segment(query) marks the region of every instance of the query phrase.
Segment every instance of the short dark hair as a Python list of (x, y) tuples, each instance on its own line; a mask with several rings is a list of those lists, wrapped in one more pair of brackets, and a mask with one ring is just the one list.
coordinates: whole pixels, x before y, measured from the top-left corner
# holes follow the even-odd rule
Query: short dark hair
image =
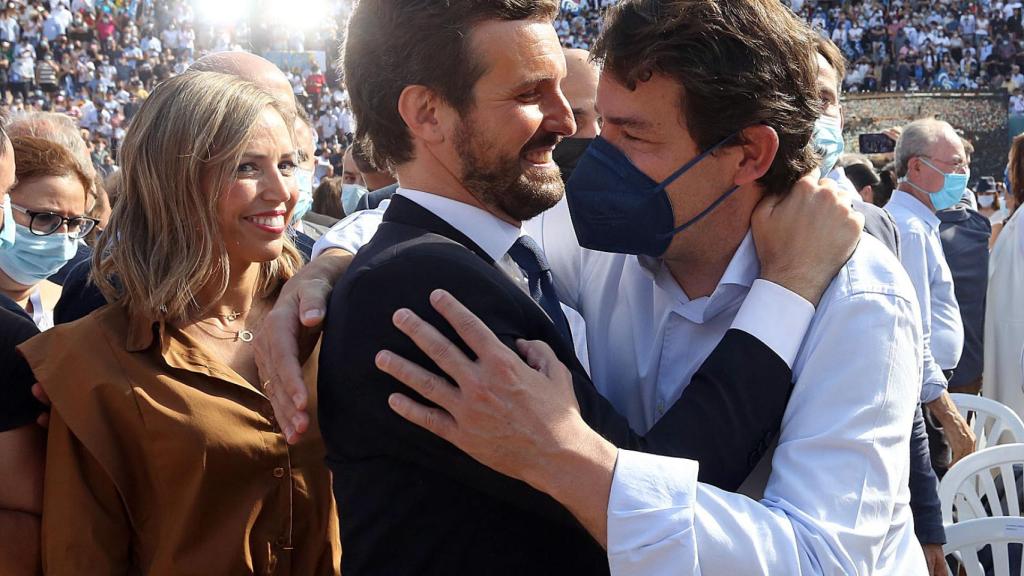
[(473, 102), (473, 87), (486, 70), (472, 49), (470, 36), (474, 25), (490, 20), (506, 20), (553, 19), (559, 8), (558, 0), (362, 0), (356, 4), (348, 23), (342, 59), (343, 75), (357, 122), (356, 139), (363, 142), (368, 156), (376, 166), (385, 169), (412, 160), (413, 147), (409, 132), (398, 111), (398, 100), (403, 90), (409, 85), (423, 85), (433, 90), (461, 115), (469, 110)]
[(706, 150), (746, 127), (762, 123), (774, 129), (780, 140), (778, 153), (767, 173), (759, 181), (769, 193), (786, 193), (795, 181), (820, 164), (810, 144), (814, 122), (822, 111), (816, 87), (817, 70), (813, 32), (778, 0), (624, 0), (607, 11), (606, 28), (594, 46), (593, 55), (612, 74), (630, 88), (656, 74), (662, 74), (682, 84), (681, 114), (683, 122), (701, 150)]
[(356, 139), (351, 146), (351, 150), (354, 161), (359, 172), (364, 174), (378, 172), (379, 170), (367, 156), (362, 141)]
[(835, 71), (837, 76), (837, 93), (841, 92), (841, 88), (846, 74), (846, 60), (840, 50), (831, 40), (824, 37), (819, 34), (814, 34), (817, 51)]

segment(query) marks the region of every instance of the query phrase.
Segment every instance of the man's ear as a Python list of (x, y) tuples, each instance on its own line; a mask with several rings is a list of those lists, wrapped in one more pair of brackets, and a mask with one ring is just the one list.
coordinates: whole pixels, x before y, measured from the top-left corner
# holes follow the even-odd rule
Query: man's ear
[(430, 144), (438, 144), (444, 142), (446, 135), (444, 121), (448, 107), (434, 90), (422, 85), (411, 85), (404, 88), (398, 100), (398, 110), (400, 115), (414, 138)]
[(740, 147), (742, 154), (739, 166), (739, 170), (736, 174), (734, 184), (742, 186), (753, 183), (766, 174), (770, 168), (776, 156), (779, 146), (779, 138), (774, 129), (765, 125), (755, 125), (744, 129), (741, 133), (744, 142)]

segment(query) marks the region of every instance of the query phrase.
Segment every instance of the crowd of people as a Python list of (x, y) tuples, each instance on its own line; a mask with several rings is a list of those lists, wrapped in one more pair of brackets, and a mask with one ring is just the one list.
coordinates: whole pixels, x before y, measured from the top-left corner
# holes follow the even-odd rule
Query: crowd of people
[[(857, 574), (943, 576), (950, 569), (937, 480), (977, 448), (975, 435), (950, 393), (985, 394), (1024, 414), (1024, 321), (1014, 294), (1024, 282), (1024, 136), (1014, 139), (1004, 176), (970, 180), (972, 144), (942, 119), (906, 117), (888, 132), (894, 150), (870, 158), (845, 152), (843, 97), (863, 59), (898, 55), (923, 3), (847, 4), (767, 0), (535, 0), (359, 0), (304, 34), (263, 21), (210, 25), (185, 1), (41, 0), (9, 3), (0, 17), (0, 40), (11, 44), (0, 145), (0, 501), (0, 574), (491, 574), (500, 575)], [(987, 16), (1016, 6), (939, 2), (935, 14), (977, 13), (972, 35), (1013, 33)], [(908, 19), (888, 40), (846, 33), (882, 14)], [(314, 56), (300, 65), (275, 53), (344, 53), (339, 78)]]
[(320, 142), (320, 158), (339, 173), (344, 150), (355, 130), (346, 92), (330, 69), (330, 59), (337, 56), (336, 36), (350, 9), (351, 2), (335, 2), (325, 14), (307, 14), (310, 24), (299, 27), (282, 26), (268, 18), (237, 18), (226, 23), (203, 19), (202, 5), (186, 0), (9, 0), (0, 7), (0, 109), (11, 119), (34, 112), (53, 112), (70, 115), (78, 121), (97, 169), (104, 177), (116, 169), (117, 152), (126, 129), (141, 104), (157, 84), (184, 72), (195, 60), (209, 53), (237, 50), (327, 55), (324, 64), (311, 59), (284, 70), (295, 94), (314, 121)]
[[(951, 90), (1007, 90), (1015, 97), (1011, 102), (1014, 113), (1024, 113), (1022, 94), (1024, 87), (1024, 34), (1022, 4), (1014, 0), (867, 0), (863, 1), (787, 0), (792, 10), (818, 31), (837, 45), (851, 64), (844, 79), (844, 87), (851, 92)], [(589, 49), (600, 29), (602, 2), (578, 2), (578, 9), (569, 10), (556, 24), (560, 37), (567, 46)]]

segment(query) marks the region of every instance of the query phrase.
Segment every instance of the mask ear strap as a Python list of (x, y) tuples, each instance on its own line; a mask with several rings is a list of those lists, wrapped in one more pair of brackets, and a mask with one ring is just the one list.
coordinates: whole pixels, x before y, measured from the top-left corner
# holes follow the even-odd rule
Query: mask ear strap
[(659, 184), (657, 190), (662, 192), (669, 185), (695, 165), (706, 157), (732, 140), (739, 132), (734, 132), (704, 152), (700, 154), (688, 162)]
[(724, 193), (703, 211), (672, 231), (668, 236), (673, 236), (682, 232), (698, 222), (715, 209), (739, 189), (739, 185), (735, 185)]

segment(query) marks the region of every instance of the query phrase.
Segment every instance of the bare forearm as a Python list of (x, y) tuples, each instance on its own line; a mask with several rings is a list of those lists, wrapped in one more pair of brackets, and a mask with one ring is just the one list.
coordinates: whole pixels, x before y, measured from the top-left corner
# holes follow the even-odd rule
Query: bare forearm
[(23, 512), (0, 509), (0, 574), (15, 576), (24, 576), (41, 574), (40, 534), (41, 522), (39, 516)]
[(579, 441), (573, 445), (555, 449), (551, 453), (541, 455), (526, 481), (534, 487), (548, 494), (565, 507), (603, 547), (607, 549), (607, 511), (617, 454), (617, 448), (584, 424), (577, 437)]
[(931, 413), (943, 426), (955, 424), (959, 422), (959, 412), (948, 393), (944, 391), (939, 397), (932, 401), (927, 403), (926, 405)]

